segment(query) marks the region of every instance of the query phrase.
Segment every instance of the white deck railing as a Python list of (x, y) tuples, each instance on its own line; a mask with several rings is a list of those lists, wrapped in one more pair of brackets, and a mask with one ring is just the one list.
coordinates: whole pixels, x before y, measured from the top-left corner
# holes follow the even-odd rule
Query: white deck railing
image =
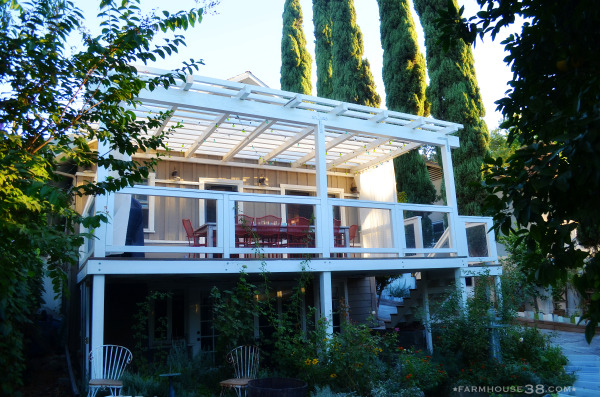
[[(408, 257), (412, 256), (436, 258), (450, 256), (473, 257), (473, 262), (496, 262), (495, 240), (491, 227), (491, 218), (477, 217), (458, 217), (449, 206), (393, 203), (348, 199), (328, 198), (324, 201), (319, 197), (227, 192), (148, 186), (138, 186), (123, 189), (117, 194), (145, 195), (163, 199), (163, 204), (155, 207), (156, 230), (160, 229), (161, 219), (164, 238), (159, 238), (154, 234), (147, 234), (144, 246), (119, 245), (113, 244), (114, 228), (127, 227), (127, 220), (113, 218), (115, 193), (108, 196), (104, 207), (95, 210), (107, 212), (112, 222), (96, 232), (96, 244), (101, 244), (107, 256), (127, 252), (142, 252), (152, 257), (185, 257), (195, 253), (202, 257), (219, 256), (226, 258), (233, 256), (250, 257), (256, 254), (256, 248), (235, 247), (235, 221), (236, 211), (246, 213), (260, 207), (276, 209), (285, 215), (285, 205), (299, 204), (313, 207), (314, 219), (314, 247), (291, 248), (287, 247), (259, 248), (265, 254), (276, 254), (280, 257), (285, 257), (289, 254), (310, 254), (315, 257), (340, 257), (343, 253), (347, 257), (357, 258), (378, 257)], [(196, 227), (200, 225), (206, 200), (214, 200), (216, 204), (216, 242), (213, 246), (189, 247), (181, 222), (181, 218), (190, 218)], [(333, 212), (335, 207), (342, 215), (342, 226), (350, 226), (351, 218), (358, 223), (360, 230), (356, 246), (335, 246), (333, 239)], [(434, 214), (445, 227), (441, 238), (434, 241), (429, 234), (426, 239), (421, 215)], [(181, 200), (184, 204), (174, 212), (165, 199)], [(82, 248), (81, 258), (90, 257), (92, 244), (87, 242)], [(166, 216), (159, 211), (169, 211), (172, 215)], [(374, 221), (368, 217), (377, 214)], [(407, 245), (407, 232), (411, 236)]]

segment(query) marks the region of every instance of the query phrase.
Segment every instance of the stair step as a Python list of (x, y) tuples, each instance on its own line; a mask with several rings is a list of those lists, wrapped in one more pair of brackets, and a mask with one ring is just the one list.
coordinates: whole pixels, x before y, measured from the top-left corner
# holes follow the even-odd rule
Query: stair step
[(583, 381), (577, 380), (574, 385), (577, 389), (583, 389), (594, 390), (600, 392), (600, 382), (596, 381), (595, 382), (589, 381)]
[(567, 355), (566, 357), (571, 364), (576, 364), (585, 363), (586, 365), (593, 364), (600, 365), (600, 357), (593, 355)]
[(566, 365), (564, 369), (568, 372), (577, 372), (577, 374), (586, 373), (596, 374), (600, 374), (600, 369), (597, 367), (590, 367), (582, 365)]

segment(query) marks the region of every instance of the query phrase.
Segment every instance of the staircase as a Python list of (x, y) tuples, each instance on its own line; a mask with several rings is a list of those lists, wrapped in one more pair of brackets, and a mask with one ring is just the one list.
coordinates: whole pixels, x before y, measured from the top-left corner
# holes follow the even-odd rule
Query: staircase
[(424, 287), (426, 283), (430, 301), (432, 301), (443, 296), (454, 283), (454, 271), (444, 270), (428, 271), (428, 279), (422, 279), (418, 273), (417, 277), (415, 289), (410, 289), (410, 296), (403, 298), (402, 303), (388, 300), (380, 302), (379, 319), (384, 322), (385, 328), (390, 329), (394, 329), (400, 324), (409, 324), (420, 321), (419, 315), (422, 314)]
[(567, 357), (569, 364), (564, 368), (569, 372), (576, 372), (577, 379), (573, 387), (569, 393), (562, 392), (558, 394), (559, 397), (563, 396), (594, 397), (600, 397), (600, 357), (596, 355), (584, 354), (568, 354)]

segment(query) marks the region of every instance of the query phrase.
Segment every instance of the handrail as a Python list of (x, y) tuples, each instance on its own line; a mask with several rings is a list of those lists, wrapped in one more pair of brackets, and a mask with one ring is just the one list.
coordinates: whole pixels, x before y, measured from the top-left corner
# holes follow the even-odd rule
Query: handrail
[[(321, 205), (321, 199), (314, 196), (303, 197), (272, 194), (245, 193), (175, 188), (159, 186), (135, 186), (125, 188), (118, 192), (111, 194), (113, 198), (117, 194), (136, 194), (163, 197), (171, 197), (200, 200), (217, 200), (216, 220), (218, 225), (215, 232), (217, 237), (215, 246), (195, 247), (173, 244), (177, 242), (169, 240), (167, 245), (123, 246), (112, 245), (112, 241), (105, 241), (106, 253), (125, 252), (207, 254), (220, 254), (227, 258), (234, 254), (254, 254), (255, 248), (235, 247), (235, 208), (237, 202), (246, 203), (294, 204), (299, 203), (316, 206)], [(329, 253), (386, 254), (402, 257), (408, 254), (454, 254), (466, 257), (466, 232), (461, 231), (458, 240), (463, 240), (464, 235), (464, 242), (453, 241), (450, 248), (426, 248), (419, 246), (412, 248), (406, 247), (404, 228), (408, 219), (404, 219), (404, 211), (450, 213), (454, 210), (450, 206), (382, 202), (333, 198), (328, 198), (326, 211), (333, 211), (333, 207), (346, 207), (385, 210), (389, 211), (389, 221), (388, 226), (393, 234), (390, 246), (373, 248), (369, 247), (333, 247), (333, 241), (329, 247), (319, 246), (319, 238), (315, 239), (315, 247), (290, 248), (286, 247), (263, 248), (265, 253), (298, 253), (319, 254), (329, 258)], [(465, 229), (467, 223), (482, 223), (491, 227), (491, 218), (479, 217), (459, 217), (458, 224), (447, 226), (451, 228)], [(315, 227), (315, 233), (329, 233), (330, 225), (325, 225), (317, 220)], [(496, 251), (489, 249), (490, 255)], [(167, 242), (162, 239), (158, 244)], [(497, 260), (491, 256), (489, 260)]]

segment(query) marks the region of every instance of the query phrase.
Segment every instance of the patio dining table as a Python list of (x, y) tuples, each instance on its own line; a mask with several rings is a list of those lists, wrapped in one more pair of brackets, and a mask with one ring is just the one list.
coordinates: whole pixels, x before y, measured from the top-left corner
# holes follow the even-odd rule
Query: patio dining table
[[(217, 222), (207, 222), (199, 227), (194, 231), (194, 235), (198, 238), (206, 238), (206, 247), (212, 247), (216, 246), (216, 242)], [(347, 247), (349, 246), (349, 226), (340, 226), (340, 234), (344, 234), (344, 246)], [(287, 232), (287, 224), (282, 224), (280, 227), (280, 234), (283, 236), (279, 239), (281, 243), (286, 240), (285, 236)], [(256, 233), (256, 225), (252, 225), (252, 230)], [(314, 232), (314, 226), (310, 226), (310, 230)], [(211, 236), (211, 238), (207, 237)]]

